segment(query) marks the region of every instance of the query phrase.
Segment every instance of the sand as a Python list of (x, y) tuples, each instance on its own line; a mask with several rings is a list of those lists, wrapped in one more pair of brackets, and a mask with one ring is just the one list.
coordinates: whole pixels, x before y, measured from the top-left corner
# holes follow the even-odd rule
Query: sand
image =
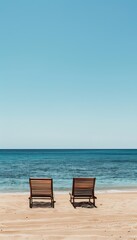
[(55, 193), (55, 199), (56, 201), (54, 209), (41, 205), (36, 205), (34, 208), (30, 209), (28, 203), (28, 198), (29, 194), (0, 194), (0, 239), (7, 240), (15, 239), (50, 240), (58, 240), (62, 239), (69, 240), (75, 239), (80, 240), (90, 239), (95, 240), (116, 240), (120, 239), (129, 240), (137, 240), (137, 192), (132, 193), (100, 193), (96, 194), (97, 198), (96, 204), (97, 208), (89, 208), (85, 205), (82, 207), (73, 208), (69, 201), (69, 194), (59, 194)]

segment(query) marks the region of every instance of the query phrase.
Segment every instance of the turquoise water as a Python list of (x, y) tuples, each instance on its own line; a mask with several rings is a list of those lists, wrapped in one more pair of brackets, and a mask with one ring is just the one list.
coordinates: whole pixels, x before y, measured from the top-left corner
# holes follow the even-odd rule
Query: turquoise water
[(137, 150), (0, 150), (0, 192), (20, 192), (29, 191), (29, 186), (28, 181), (29, 177), (48, 177), (53, 178), (54, 182), (54, 190), (63, 191), (67, 191), (71, 189), (72, 181), (72, 177), (96, 177), (96, 190), (126, 190), (137, 189)]

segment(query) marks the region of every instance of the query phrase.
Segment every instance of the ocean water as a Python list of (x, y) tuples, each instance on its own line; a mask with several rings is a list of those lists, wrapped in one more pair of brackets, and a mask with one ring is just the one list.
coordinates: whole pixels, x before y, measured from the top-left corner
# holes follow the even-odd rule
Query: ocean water
[(72, 184), (72, 177), (96, 177), (96, 190), (111, 191), (137, 190), (137, 150), (0, 150), (0, 192), (24, 192), (29, 191), (29, 177), (40, 177), (53, 178), (55, 191), (70, 191)]

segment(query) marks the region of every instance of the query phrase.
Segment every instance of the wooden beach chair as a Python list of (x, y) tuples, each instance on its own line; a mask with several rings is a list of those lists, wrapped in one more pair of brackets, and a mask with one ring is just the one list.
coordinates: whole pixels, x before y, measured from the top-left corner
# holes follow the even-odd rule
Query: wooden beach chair
[(29, 181), (30, 186), (30, 190), (29, 205), (31, 209), (33, 205), (33, 199), (46, 199), (44, 200), (49, 199), (51, 201), (51, 205), (54, 209), (54, 204), (53, 187), (53, 181), (52, 179), (40, 178), (30, 178)]
[[(89, 199), (89, 203), (92, 203), (96, 208), (95, 204), (95, 200), (96, 198), (94, 194), (95, 182), (96, 178), (73, 178), (72, 193), (70, 193), (70, 201), (73, 205), (73, 207), (75, 203), (75, 199)], [(91, 202), (91, 199), (93, 199), (93, 202)]]

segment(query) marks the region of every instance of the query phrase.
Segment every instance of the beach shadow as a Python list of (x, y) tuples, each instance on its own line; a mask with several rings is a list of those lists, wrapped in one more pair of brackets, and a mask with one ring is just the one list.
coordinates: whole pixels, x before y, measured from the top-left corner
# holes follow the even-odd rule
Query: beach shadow
[(98, 208), (91, 202), (87, 202), (81, 201), (83, 202), (78, 202), (72, 203), (72, 206), (75, 208), (79, 207), (82, 208)]
[(51, 203), (52, 202), (44, 202), (42, 201), (36, 202), (34, 200), (33, 204), (33, 208), (52, 208)]

